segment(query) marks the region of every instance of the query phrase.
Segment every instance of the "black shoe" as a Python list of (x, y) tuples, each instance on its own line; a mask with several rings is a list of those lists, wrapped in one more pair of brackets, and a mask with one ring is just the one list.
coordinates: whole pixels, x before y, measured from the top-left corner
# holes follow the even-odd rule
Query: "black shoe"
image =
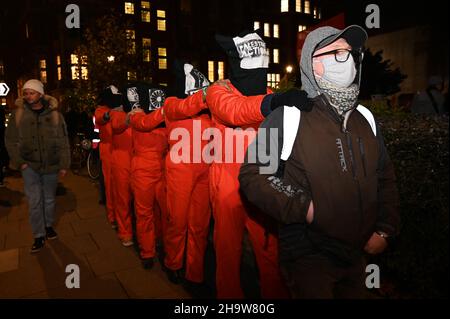
[(143, 259), (142, 260), (142, 265), (144, 269), (151, 269), (153, 267), (154, 263), (154, 262), (153, 258), (145, 258)]
[(58, 237), (58, 236), (54, 229), (51, 227), (46, 227), (46, 235), (47, 239), (51, 240), (59, 238)]
[(30, 252), (33, 253), (39, 252), (44, 246), (45, 244), (45, 237), (39, 237), (34, 239), (34, 242)]
[(175, 270), (166, 269), (166, 274), (169, 281), (175, 284), (181, 284), (183, 279), (183, 277), (181, 271), (182, 270)]

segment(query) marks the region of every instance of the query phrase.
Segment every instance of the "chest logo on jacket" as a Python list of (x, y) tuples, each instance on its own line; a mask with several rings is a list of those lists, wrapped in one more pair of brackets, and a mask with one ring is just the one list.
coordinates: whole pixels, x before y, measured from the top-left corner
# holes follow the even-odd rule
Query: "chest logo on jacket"
[(339, 159), (342, 170), (342, 172), (347, 172), (347, 166), (346, 162), (343, 148), (342, 141), (340, 138), (337, 138), (336, 141), (336, 143), (338, 150)]

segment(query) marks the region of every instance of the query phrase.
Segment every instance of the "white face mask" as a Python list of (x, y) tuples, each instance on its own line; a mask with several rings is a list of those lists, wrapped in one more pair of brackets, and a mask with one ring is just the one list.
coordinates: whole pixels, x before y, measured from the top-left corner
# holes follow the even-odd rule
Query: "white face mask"
[(337, 86), (342, 88), (346, 88), (350, 86), (353, 82), (355, 78), (356, 74), (356, 69), (354, 60), (351, 54), (350, 55), (346, 62), (337, 62), (333, 55), (329, 57), (325, 58), (321, 60), (324, 68), (324, 72), (321, 78)]

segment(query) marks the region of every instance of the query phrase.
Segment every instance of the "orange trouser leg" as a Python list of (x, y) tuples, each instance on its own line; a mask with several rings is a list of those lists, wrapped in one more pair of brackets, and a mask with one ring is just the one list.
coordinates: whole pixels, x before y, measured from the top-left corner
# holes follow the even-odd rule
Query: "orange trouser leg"
[(255, 256), (259, 272), (259, 276), (261, 293), (261, 297), (267, 299), (284, 299), (289, 298), (289, 293), (286, 286), (284, 285), (278, 263), (278, 241), (276, 236), (273, 233), (265, 231), (271, 226), (264, 228), (258, 219), (260, 218), (246, 217), (246, 226)]
[(242, 245), (245, 223), (245, 209), (241, 201), (238, 191), (238, 181), (228, 170), (233, 165), (222, 164), (218, 165), (212, 164), (210, 177), (212, 205), (214, 220), (214, 244), (216, 256), (216, 280), (217, 298), (243, 298), (244, 296), (240, 282), (240, 272)]
[(177, 270), (182, 268), (185, 249), (187, 231), (188, 215), (190, 203), (190, 199), (193, 188), (194, 178), (194, 171), (190, 169), (186, 169), (187, 166), (180, 164), (175, 164), (169, 163), (170, 159), (166, 158), (166, 165), (167, 200), (167, 209), (168, 219), (165, 237), (165, 250), (166, 254), (164, 262), (165, 266), (172, 270)]
[[(164, 234), (166, 233), (167, 225), (167, 195), (166, 180), (165, 175), (163, 172), (161, 178), (158, 182), (156, 186), (156, 203), (154, 212), (155, 214), (155, 230), (156, 238), (162, 241), (164, 245)], [(164, 167), (161, 171), (164, 172)]]
[(156, 189), (157, 184), (162, 177), (161, 164), (161, 159), (156, 157), (154, 159), (144, 158), (140, 156), (135, 156), (132, 160), (132, 186), (134, 197), (134, 201), (136, 220), (136, 233), (140, 249), (140, 254), (141, 258), (151, 258), (155, 256), (155, 230), (154, 209)]
[(118, 226), (118, 236), (120, 240), (129, 240), (133, 238), (130, 204), (131, 197), (130, 178), (130, 169), (118, 166), (114, 163), (112, 167), (113, 186), (114, 190), (114, 207), (116, 219)]
[(209, 193), (209, 167), (206, 165), (202, 165), (196, 172), (195, 186), (192, 193), (188, 218), (188, 225), (186, 255), (186, 269), (185, 278), (193, 282), (201, 283), (204, 279), (204, 257), (207, 244), (207, 240), (209, 229), (210, 216)]

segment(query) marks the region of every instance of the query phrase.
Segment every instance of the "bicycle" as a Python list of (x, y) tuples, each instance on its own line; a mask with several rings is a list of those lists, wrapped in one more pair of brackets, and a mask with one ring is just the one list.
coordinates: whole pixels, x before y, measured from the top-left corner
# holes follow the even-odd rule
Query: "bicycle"
[(71, 152), (72, 165), (71, 166), (73, 174), (79, 175), (82, 168), (85, 166), (87, 167), (88, 174), (91, 179), (98, 179), (100, 174), (100, 159), (98, 147), (93, 147), (93, 143), (88, 139), (86, 137), (84, 133), (77, 133), (75, 138), (74, 145)]

